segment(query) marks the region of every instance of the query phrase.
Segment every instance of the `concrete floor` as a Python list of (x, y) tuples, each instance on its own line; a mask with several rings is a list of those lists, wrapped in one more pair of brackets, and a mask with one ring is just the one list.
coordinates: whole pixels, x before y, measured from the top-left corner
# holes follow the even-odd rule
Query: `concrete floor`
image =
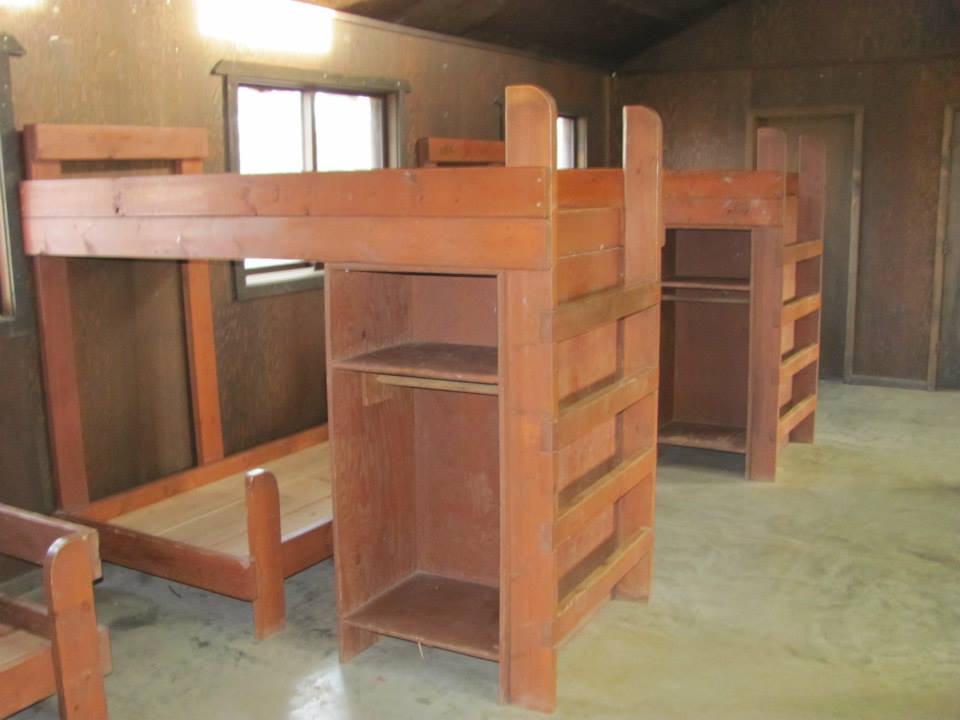
[[(919, 720), (960, 719), (960, 395), (824, 384), (815, 446), (792, 446), (783, 453), (777, 484), (748, 484), (741, 478), (742, 460), (731, 456), (673, 451), (661, 463), (658, 493), (655, 596), (649, 605), (612, 602), (560, 651), (558, 718), (823, 720), (827, 718)], [(536, 718), (536, 714), (496, 705), (496, 665), (440, 651), (386, 639), (346, 667), (338, 666), (332, 568), (330, 561), (287, 581), (289, 629), (259, 645), (252, 640), (249, 605), (111, 566), (96, 592), (100, 619), (110, 627), (116, 667), (107, 684), (112, 717), (121, 720), (372, 718)], [(56, 718), (55, 702), (48, 700), (16, 718)]]

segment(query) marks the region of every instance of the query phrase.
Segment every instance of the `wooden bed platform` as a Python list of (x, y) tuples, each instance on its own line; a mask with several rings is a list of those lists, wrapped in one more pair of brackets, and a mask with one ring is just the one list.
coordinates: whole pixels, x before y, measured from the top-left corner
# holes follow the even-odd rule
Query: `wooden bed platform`
[(779, 449), (789, 441), (813, 442), (818, 379), (825, 160), (822, 143), (813, 138), (800, 138), (799, 173), (787, 172), (787, 151), (785, 135), (773, 129), (759, 130), (757, 171), (675, 171), (664, 174), (663, 211), (667, 235), (663, 255), (663, 318), (661, 343), (660, 444), (745, 454), (748, 479), (774, 480)]
[[(264, 638), (285, 626), (283, 579), (332, 555), (329, 467), (326, 426), (315, 428), (224, 458), (208, 262), (194, 260), (183, 264), (184, 306), (197, 467), (91, 503), (83, 438), (67, 259), (61, 257), (37, 257), (34, 265), (48, 416), (60, 516), (98, 528), (104, 560), (252, 602), (256, 638)], [(198, 176), (207, 150), (206, 132), (200, 129), (117, 126), (28, 125), (24, 132), (28, 178), (74, 186), (80, 179), (60, 181), (66, 163), (80, 161), (169, 161), (177, 174)], [(62, 210), (71, 206), (72, 198), (61, 190), (53, 200)], [(126, 177), (125, 181), (160, 179), (164, 176)]]
[[(659, 298), (661, 125), (656, 114), (644, 108), (625, 109), (625, 168), (556, 171), (556, 103), (538, 87), (508, 87), (506, 167), (450, 167), (300, 175), (157, 177), (31, 181), (21, 185), (25, 246), (39, 261), (91, 256), (194, 260), (270, 257), (325, 261), (330, 444), (341, 660), (348, 661), (386, 634), (499, 662), (502, 700), (546, 711), (555, 707), (557, 648), (611, 597), (644, 601), (650, 594), (652, 571), (660, 309)], [(256, 548), (266, 534), (273, 538), (274, 578), (291, 570), (300, 538), (281, 539), (279, 501), (271, 533), (249, 533), (251, 564), (225, 551), (241, 548), (235, 479), (223, 485), (226, 509), (210, 498), (213, 512), (224, 516), (225, 531), (201, 532), (208, 547), (187, 546), (199, 521), (159, 502), (180, 491), (219, 493), (222, 480), (266, 462), (209, 461), (180, 477), (87, 505), (85, 521), (100, 529), (105, 547), (123, 555), (128, 537), (138, 538), (127, 555), (142, 562), (189, 549), (190, 562), (157, 562), (152, 572), (197, 573), (192, 581), (229, 594), (240, 591), (261, 566)], [(328, 548), (320, 525), (312, 529), (313, 558)], [(322, 489), (304, 497), (279, 489), (316, 510)], [(249, 497), (262, 473), (247, 479)]]
[(58, 694), (60, 717), (66, 720), (107, 720), (107, 706), (102, 677), (111, 670), (111, 656), (107, 630), (96, 625), (92, 584), (101, 574), (96, 532), (88, 528), (0, 504), (0, 553), (42, 567), (45, 601), (41, 604), (25, 599), (0, 594), (0, 717), (7, 717), (53, 694)]

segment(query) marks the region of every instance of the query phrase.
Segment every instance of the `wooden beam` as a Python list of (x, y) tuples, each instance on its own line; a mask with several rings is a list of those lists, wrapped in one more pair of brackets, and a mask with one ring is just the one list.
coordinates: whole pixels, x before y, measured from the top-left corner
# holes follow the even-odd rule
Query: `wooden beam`
[(21, 189), (23, 216), (26, 221), (39, 218), (309, 217), (354, 216), (380, 217), (546, 218), (547, 177), (544, 168), (452, 168), (448, 169), (386, 169), (373, 172), (336, 172), (269, 175), (207, 174), (75, 179), (25, 182)]
[(328, 430), (325, 424), (242, 451), (219, 461), (196, 467), (168, 476), (94, 502), (74, 513), (79, 523), (107, 522), (112, 518), (156, 503), (173, 496), (220, 480), (231, 475), (248, 471), (260, 465), (318, 444), (327, 440)]
[(658, 283), (648, 282), (629, 287), (617, 287), (588, 295), (559, 305), (544, 317), (542, 335), (544, 341), (559, 342), (587, 332), (600, 326), (640, 312), (657, 304), (660, 299), (660, 288)]
[(32, 124), (25, 127), (24, 132), (35, 149), (34, 157), (41, 161), (125, 160), (159, 160), (200, 159), (208, 156), (207, 133), (206, 128), (172, 127), (152, 127), (112, 125), (84, 125)]
[(262, 217), (226, 218), (37, 219), (24, 223), (25, 250), (32, 255), (158, 259), (238, 260), (247, 257), (321, 260), (325, 262), (388, 265), (430, 265), (440, 268), (485, 269), (536, 269), (548, 267), (550, 242), (547, 221), (532, 219), (492, 219), (333, 217)]
[(84, 526), (4, 505), (0, 505), (0, 553), (37, 565), (42, 565), (51, 546), (61, 537), (77, 535), (87, 544), (91, 566), (96, 577), (101, 577), (101, 566), (99, 558), (98, 539), (96, 531)]

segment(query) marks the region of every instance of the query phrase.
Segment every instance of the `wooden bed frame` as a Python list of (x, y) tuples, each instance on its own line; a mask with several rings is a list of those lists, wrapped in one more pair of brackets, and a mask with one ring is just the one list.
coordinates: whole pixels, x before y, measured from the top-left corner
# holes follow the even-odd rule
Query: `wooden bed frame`
[(101, 574), (96, 531), (0, 504), (0, 553), (43, 568), (44, 604), (0, 594), (0, 717), (7, 717), (54, 694), (58, 694), (60, 715), (65, 720), (106, 720), (107, 713), (103, 676), (110, 672), (111, 659), (107, 631), (96, 624), (92, 584)]
[[(501, 699), (546, 711), (556, 704), (556, 647), (612, 596), (641, 600), (650, 594), (655, 476), (659, 295), (661, 126), (656, 114), (644, 108), (625, 109), (625, 169), (556, 171), (556, 105), (540, 88), (522, 86), (507, 88), (507, 166), (259, 176), (217, 175), (30, 181), (22, 185), (25, 248), (33, 256), (90, 256), (201, 260), (266, 256), (327, 262), (327, 339), (341, 655), (347, 661), (385, 634), (499, 661)], [(113, 516), (117, 501), (107, 499), (99, 511)], [(166, 492), (166, 483), (127, 496)]]
[(778, 450), (790, 441), (813, 442), (820, 347), (821, 262), (823, 248), (825, 153), (822, 142), (812, 137), (800, 138), (799, 173), (787, 173), (787, 142), (782, 132), (766, 128), (758, 131), (757, 171), (694, 171), (665, 173), (663, 188), (663, 216), (668, 235), (663, 257), (663, 315), (660, 443), (746, 454), (746, 477), (756, 480), (775, 480)]
[[(224, 458), (216, 364), (209, 264), (198, 259), (183, 264), (183, 286), (194, 434), (198, 466), (134, 489), (90, 502), (71, 312), (68, 260), (62, 257), (36, 257), (34, 267), (49, 427), (60, 516), (98, 529), (104, 560), (253, 603), (255, 634), (259, 640), (285, 627), (283, 579), (332, 555), (331, 511), (325, 425)], [(177, 175), (201, 174), (207, 150), (206, 130), (193, 128), (61, 125), (28, 125), (24, 131), (27, 178), (52, 182), (68, 192), (80, 179), (60, 181), (66, 161), (170, 161)], [(72, 199), (59, 192), (52, 206), (69, 209)], [(277, 472), (250, 472), (263, 465)]]

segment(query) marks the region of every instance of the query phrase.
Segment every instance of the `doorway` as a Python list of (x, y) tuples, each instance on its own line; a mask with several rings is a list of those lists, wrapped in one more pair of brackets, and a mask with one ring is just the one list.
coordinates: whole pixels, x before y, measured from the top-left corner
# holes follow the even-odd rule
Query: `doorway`
[(945, 389), (960, 389), (960, 109), (956, 106), (950, 106), (945, 110), (942, 152), (941, 175), (935, 267), (930, 369), (927, 386)]
[(798, 140), (801, 135), (813, 135), (822, 139), (826, 147), (827, 165), (822, 294), (820, 376), (826, 378), (853, 379), (857, 275), (860, 220), (860, 177), (862, 161), (862, 134), (863, 114), (861, 108), (814, 108), (810, 109), (774, 109), (756, 110), (749, 113), (747, 125), (747, 167), (754, 167), (756, 130), (761, 127), (771, 127), (781, 130), (786, 134), (789, 148), (788, 169), (796, 172)]

